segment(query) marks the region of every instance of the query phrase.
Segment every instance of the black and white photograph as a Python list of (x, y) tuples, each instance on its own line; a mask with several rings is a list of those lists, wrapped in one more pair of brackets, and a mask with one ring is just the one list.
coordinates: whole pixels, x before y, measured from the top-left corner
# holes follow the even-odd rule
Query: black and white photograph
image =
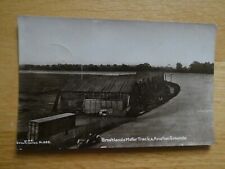
[(209, 24), (118, 20), (92, 19), (28, 16), (19, 16), (18, 21), (19, 78), (19, 99), (17, 135), (17, 150), (66, 150), (108, 148), (170, 147), (175, 146), (210, 146), (214, 143), (213, 124), (213, 84), (216, 26)]

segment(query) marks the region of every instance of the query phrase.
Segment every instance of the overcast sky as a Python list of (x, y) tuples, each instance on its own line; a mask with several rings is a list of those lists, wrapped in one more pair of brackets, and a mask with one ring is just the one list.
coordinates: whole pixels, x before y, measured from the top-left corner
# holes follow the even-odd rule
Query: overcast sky
[(174, 66), (177, 62), (181, 62), (182, 64), (187, 66), (194, 61), (207, 62), (214, 62), (214, 57), (215, 35), (216, 29), (215, 25), (191, 24), (163, 23), (136, 21), (123, 21), (101, 20), (77, 19), (47, 17), (18, 17), (19, 33), (19, 63), (22, 64), (72, 64), (138, 64), (146, 62), (154, 66), (164, 66), (169, 65)]

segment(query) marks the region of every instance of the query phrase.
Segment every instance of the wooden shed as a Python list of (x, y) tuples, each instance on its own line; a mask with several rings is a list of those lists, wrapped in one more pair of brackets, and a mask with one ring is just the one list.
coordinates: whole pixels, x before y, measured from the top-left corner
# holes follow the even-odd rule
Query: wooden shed
[(63, 89), (61, 93), (60, 104), (60, 108), (64, 111), (78, 111), (89, 114), (92, 113), (96, 113), (102, 109), (112, 109), (113, 114), (116, 113), (122, 112), (129, 104), (130, 93), (132, 92), (133, 85), (135, 84), (136, 80), (135, 76), (130, 75), (128, 76), (122, 75), (124, 76), (90, 76), (79, 81), (76, 79), (71, 79)]

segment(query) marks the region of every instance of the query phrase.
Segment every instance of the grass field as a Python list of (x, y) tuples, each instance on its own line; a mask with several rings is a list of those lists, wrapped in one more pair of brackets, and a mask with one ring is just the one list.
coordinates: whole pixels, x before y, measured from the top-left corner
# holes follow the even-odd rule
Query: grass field
[(53, 115), (55, 114), (51, 112), (57, 93), (59, 89), (60, 90), (70, 78), (78, 79), (79, 77), (78, 75), (62, 74), (46, 74), (20, 73), (19, 80), (20, 87), (19, 88), (19, 101), (18, 124), (18, 132), (23, 132), (27, 131), (28, 124), (29, 120)]

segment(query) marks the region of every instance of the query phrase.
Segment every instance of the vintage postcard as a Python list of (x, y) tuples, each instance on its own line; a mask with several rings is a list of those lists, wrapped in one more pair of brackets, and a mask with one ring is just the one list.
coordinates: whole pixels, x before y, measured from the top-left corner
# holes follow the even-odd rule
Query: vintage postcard
[(62, 18), (54, 17), (43, 17), (21, 16), (18, 20), (19, 66), (19, 97), (17, 143), (17, 150), (64, 150), (102, 148), (119, 148), (177, 146), (209, 146), (214, 142), (213, 130), (213, 81), (216, 26), (208, 24), (175, 23), (157, 22), (109, 20)]

